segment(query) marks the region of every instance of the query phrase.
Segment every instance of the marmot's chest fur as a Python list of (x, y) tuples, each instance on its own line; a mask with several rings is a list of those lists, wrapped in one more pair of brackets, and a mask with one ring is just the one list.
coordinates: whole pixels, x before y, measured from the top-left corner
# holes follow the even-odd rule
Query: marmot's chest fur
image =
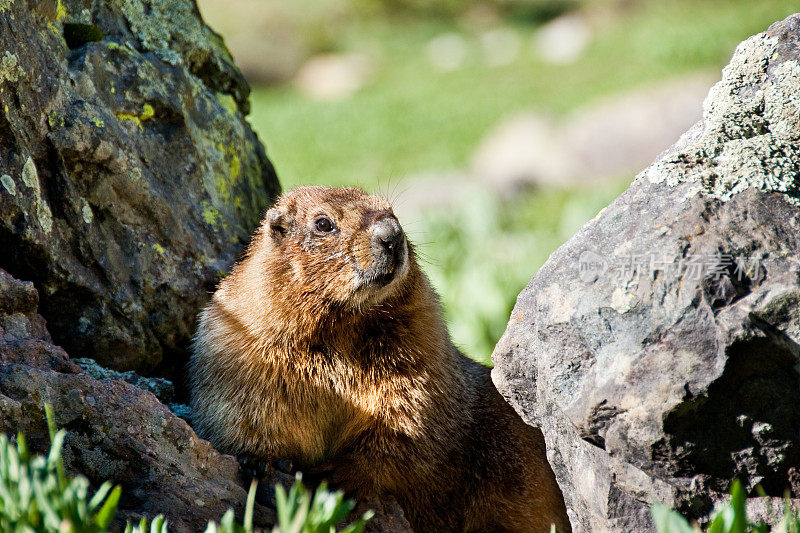
[(486, 369), (464, 357), (450, 342), (437, 297), (416, 262), (414, 251), (386, 200), (351, 188), (303, 187), (284, 195), (267, 214), (244, 257), (224, 280), (201, 315), (190, 366), (195, 429), (225, 453), (254, 455), (267, 460), (287, 456), (302, 468), (324, 467), (331, 482), (359, 497), (396, 496), (416, 531), (548, 531), (551, 522), (561, 531), (570, 530), (562, 497), (546, 459), (541, 432), (526, 425), (493, 388)]

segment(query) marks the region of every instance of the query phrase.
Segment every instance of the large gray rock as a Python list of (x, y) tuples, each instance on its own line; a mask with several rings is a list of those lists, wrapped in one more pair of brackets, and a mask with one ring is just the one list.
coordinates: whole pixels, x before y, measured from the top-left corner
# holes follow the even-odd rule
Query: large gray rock
[(278, 189), (275, 174), (258, 139), (246, 121), (249, 88), (232, 61), (220, 38), (204, 25), (192, 0), (114, 0), (103, 2), (84, 0), (0, 0), (0, 266), (21, 278), (32, 280), (42, 295), (41, 310), (56, 341), (77, 357), (91, 357), (116, 369), (169, 372), (183, 366), (185, 348), (198, 311), (221, 273), (226, 271)]
[(795, 15), (742, 43), (705, 101), (703, 119), (636, 179), (630, 188), (551, 256), (519, 297), (507, 330), (493, 353), (495, 384), (528, 422), (543, 428), (550, 460), (563, 491), (575, 531), (650, 531), (649, 503), (659, 500), (694, 518), (703, 518), (724, 496), (732, 479), (739, 477), (751, 491), (759, 483), (771, 497), (781, 497), (785, 489), (800, 492), (800, 173), (800, 15)]

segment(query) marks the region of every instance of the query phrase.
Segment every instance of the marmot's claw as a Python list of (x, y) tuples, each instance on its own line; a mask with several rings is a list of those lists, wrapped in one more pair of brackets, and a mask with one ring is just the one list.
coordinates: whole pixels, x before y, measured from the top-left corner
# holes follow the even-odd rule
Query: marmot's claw
[(240, 468), (247, 478), (254, 478), (263, 479), (266, 475), (268, 471), (268, 467), (267, 462), (260, 458), (249, 454), (243, 454), (238, 457)]
[(288, 474), (294, 474), (296, 471), (293, 461), (291, 459), (284, 457), (274, 459), (273, 464), (273, 468), (278, 471)]

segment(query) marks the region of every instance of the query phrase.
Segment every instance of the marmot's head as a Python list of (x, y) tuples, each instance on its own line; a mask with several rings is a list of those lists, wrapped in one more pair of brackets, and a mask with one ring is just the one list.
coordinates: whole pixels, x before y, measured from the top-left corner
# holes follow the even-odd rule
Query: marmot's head
[(292, 289), (312, 297), (357, 306), (380, 302), (394, 292), (406, 276), (413, 259), (413, 251), (388, 201), (383, 197), (367, 194), (358, 188), (331, 188), (315, 186), (297, 188), (283, 195), (268, 212), (262, 225), (262, 233), (270, 242), (269, 259), (273, 272), (279, 274), (281, 282), (292, 284)]

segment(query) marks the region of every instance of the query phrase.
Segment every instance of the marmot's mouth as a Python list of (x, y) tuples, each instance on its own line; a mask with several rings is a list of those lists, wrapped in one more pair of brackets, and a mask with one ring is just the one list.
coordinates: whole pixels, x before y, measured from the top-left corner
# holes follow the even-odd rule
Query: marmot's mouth
[(395, 271), (391, 272), (369, 276), (366, 277), (367, 283), (371, 285), (382, 287), (388, 285), (395, 277)]
[(378, 250), (374, 253), (373, 265), (369, 269), (363, 270), (357, 270), (358, 279), (357, 284), (357, 288), (381, 288), (386, 286), (406, 272), (408, 251), (404, 237), (393, 249), (389, 250), (382, 249)]

